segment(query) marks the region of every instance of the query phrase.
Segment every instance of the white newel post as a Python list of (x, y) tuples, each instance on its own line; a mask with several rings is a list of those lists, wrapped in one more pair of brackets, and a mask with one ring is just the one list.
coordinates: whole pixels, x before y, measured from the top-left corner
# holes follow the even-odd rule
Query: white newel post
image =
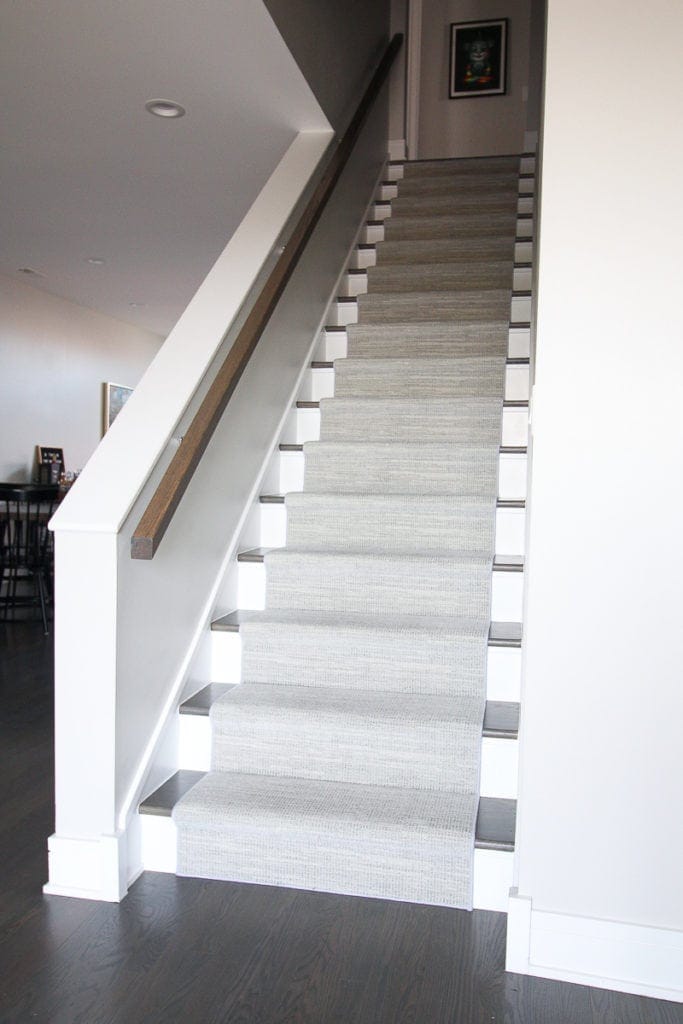
[(120, 900), (127, 890), (126, 844), (116, 830), (115, 735), (117, 608), (117, 534), (55, 531), (56, 584), (55, 601), (55, 717), (56, 815), (55, 834), (49, 838), (49, 882), (44, 889), (48, 893), (114, 901)]

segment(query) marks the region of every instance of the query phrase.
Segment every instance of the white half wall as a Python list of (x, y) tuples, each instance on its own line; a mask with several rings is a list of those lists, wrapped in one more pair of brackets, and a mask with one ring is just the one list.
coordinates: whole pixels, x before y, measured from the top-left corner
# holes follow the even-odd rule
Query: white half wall
[(683, 497), (683, 324), (680, 301), (683, 137), (679, 131), (683, 68), (675, 59), (660, 63), (655, 97), (634, 70), (642, 66), (644, 30), (653, 25), (671, 54), (683, 46), (683, 7), (656, 0), (646, 10), (622, 3), (549, 0), (540, 223), (536, 371), (533, 398), (533, 444), (525, 632), (516, 882), (509, 933), (508, 964), (513, 970), (683, 1001), (683, 921), (681, 776), (683, 553), (679, 535)]
[(0, 275), (0, 479), (7, 481), (26, 481), (32, 477), (36, 444), (42, 443), (64, 447), (67, 470), (78, 470), (84, 466), (101, 438), (102, 418), (102, 382), (109, 381), (135, 387), (162, 343), (161, 336), (36, 289), (23, 282)]
[[(523, 148), (529, 75), (530, 0), (439, 0), (422, 0), (422, 39), (419, 93), (419, 134), (417, 155), (418, 159), (432, 159), (517, 153)], [(507, 95), (460, 99), (448, 99), (450, 23), (497, 19), (509, 18)]]

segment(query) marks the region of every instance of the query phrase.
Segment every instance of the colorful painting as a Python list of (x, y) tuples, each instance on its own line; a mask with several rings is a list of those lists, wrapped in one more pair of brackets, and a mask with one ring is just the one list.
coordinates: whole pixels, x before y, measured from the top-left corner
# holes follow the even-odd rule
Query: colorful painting
[(464, 98), (501, 95), (506, 93), (507, 18), (493, 21), (451, 23), (449, 85), (449, 97), (457, 99)]
[(108, 430), (134, 390), (130, 387), (108, 382), (103, 385), (104, 393), (103, 434)]

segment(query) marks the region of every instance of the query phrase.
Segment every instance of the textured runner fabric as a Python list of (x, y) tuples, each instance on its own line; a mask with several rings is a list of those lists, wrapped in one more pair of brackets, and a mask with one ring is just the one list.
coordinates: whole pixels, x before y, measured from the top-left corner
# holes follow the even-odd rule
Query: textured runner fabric
[(359, 298), (359, 323), (348, 328), (348, 357), (335, 362), (335, 397), (321, 401), (321, 440), (305, 444), (305, 491), (286, 496), (287, 545), (266, 554), (266, 608), (241, 626), (243, 684), (230, 690), (211, 707), (213, 769), (177, 806), (179, 873), (472, 908), (474, 830), (478, 804), (498, 468), (516, 222), (518, 158), (409, 163), (369, 280), (369, 293)]

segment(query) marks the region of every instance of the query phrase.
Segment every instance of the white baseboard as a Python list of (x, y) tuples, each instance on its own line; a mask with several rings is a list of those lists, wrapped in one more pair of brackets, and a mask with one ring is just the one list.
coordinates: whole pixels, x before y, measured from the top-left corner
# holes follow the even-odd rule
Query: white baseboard
[(520, 895), (512, 888), (509, 902), (506, 969), (512, 972), (679, 1002), (683, 1002), (683, 932), (661, 928), (534, 910), (531, 899)]
[(389, 159), (392, 160), (402, 160), (406, 159), (406, 143), (405, 139), (394, 139), (389, 141), (388, 145)]
[(67, 837), (54, 834), (48, 838), (49, 882), (42, 888), (45, 894), (113, 902), (119, 902), (126, 894), (129, 882), (127, 874), (126, 835), (121, 833), (96, 837)]

